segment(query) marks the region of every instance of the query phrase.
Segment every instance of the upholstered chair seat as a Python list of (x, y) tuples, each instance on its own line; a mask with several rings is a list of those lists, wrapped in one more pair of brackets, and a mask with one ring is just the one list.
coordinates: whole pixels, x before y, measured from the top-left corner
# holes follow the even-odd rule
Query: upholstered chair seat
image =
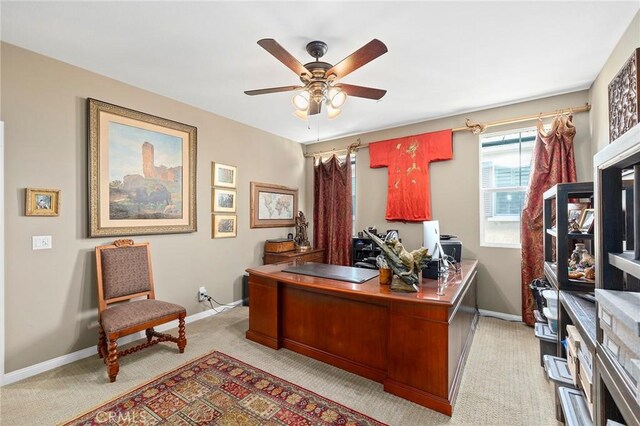
[(101, 318), (101, 323), (103, 328), (106, 333), (113, 333), (142, 324), (141, 329), (136, 331), (145, 330), (144, 323), (159, 320), (164, 317), (177, 315), (186, 312), (184, 307), (172, 303), (150, 299), (127, 302), (110, 307), (103, 312)]
[[(184, 352), (187, 341), (185, 334), (185, 323), (186, 311), (184, 307), (172, 303), (156, 300), (150, 254), (149, 243), (134, 243), (131, 239), (117, 240), (113, 245), (98, 246), (95, 250), (98, 292), (99, 326), (98, 353), (104, 359), (110, 381), (114, 382), (119, 371), (119, 358), (161, 342), (173, 342), (177, 344), (180, 353)], [(118, 350), (117, 339), (145, 330), (147, 342), (124, 350)], [(173, 321), (178, 320), (178, 337), (156, 332), (153, 327)]]

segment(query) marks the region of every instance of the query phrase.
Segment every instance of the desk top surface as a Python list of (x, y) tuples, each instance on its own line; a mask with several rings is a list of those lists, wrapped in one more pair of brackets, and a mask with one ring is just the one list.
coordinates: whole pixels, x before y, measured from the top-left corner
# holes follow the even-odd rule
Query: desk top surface
[(296, 274), (282, 271), (295, 264), (294, 262), (265, 265), (247, 269), (248, 274), (275, 280), (292, 285), (323, 291), (349, 294), (411, 302), (453, 305), (457, 300), (476, 272), (478, 260), (462, 260), (461, 267), (459, 272), (450, 272), (446, 278), (439, 279), (446, 284), (442, 295), (437, 295), (438, 280), (423, 278), (419, 291), (415, 293), (392, 292), (389, 285), (380, 285), (379, 276), (360, 284)]

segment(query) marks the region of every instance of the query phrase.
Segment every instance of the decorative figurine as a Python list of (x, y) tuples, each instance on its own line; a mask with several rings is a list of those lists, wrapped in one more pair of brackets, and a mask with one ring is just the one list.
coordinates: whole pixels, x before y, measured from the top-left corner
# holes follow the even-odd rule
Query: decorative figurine
[(580, 226), (577, 220), (573, 219), (571, 220), (570, 220), (568, 228), (570, 233), (580, 233)]
[(299, 211), (295, 219), (296, 233), (294, 241), (298, 249), (303, 251), (311, 249), (307, 234), (308, 222), (305, 217), (302, 211)]
[(399, 241), (397, 232), (393, 231), (388, 234), (384, 241), (368, 230), (364, 231), (374, 244), (380, 247), (390, 269), (393, 271), (394, 275), (391, 286), (391, 290), (407, 292), (418, 292), (420, 283), (419, 276), (420, 270), (426, 267), (428, 262), (432, 259), (426, 248), (422, 248), (408, 252)]

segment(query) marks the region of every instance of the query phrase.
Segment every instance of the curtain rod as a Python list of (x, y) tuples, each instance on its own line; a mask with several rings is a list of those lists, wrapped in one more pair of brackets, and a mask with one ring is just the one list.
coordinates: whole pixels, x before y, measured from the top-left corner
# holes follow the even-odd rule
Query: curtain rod
[[(585, 103), (585, 105), (576, 107), (567, 108), (536, 114), (525, 115), (508, 119), (492, 121), (485, 123), (476, 123), (470, 122), (470, 118), (465, 120), (465, 127), (452, 128), (452, 132), (469, 131), (476, 135), (483, 133), (487, 128), (540, 119), (552, 117), (564, 114), (570, 114), (590, 111), (591, 107), (590, 103)], [(356, 151), (360, 149), (367, 149), (369, 144), (362, 144), (359, 138), (357, 142), (346, 148), (312, 152), (303, 154), (305, 158), (323, 156), (329, 154), (334, 154), (345, 153), (350, 150)]]

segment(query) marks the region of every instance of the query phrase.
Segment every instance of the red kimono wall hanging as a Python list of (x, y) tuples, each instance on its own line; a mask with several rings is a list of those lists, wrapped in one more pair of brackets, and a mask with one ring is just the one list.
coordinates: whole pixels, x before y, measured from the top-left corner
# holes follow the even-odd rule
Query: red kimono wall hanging
[(431, 220), (429, 170), (429, 162), (453, 159), (452, 144), (452, 129), (410, 136), (373, 143), (369, 144), (370, 168), (388, 167), (388, 181), (387, 204), (385, 219), (389, 220), (410, 221), (420, 221)]

